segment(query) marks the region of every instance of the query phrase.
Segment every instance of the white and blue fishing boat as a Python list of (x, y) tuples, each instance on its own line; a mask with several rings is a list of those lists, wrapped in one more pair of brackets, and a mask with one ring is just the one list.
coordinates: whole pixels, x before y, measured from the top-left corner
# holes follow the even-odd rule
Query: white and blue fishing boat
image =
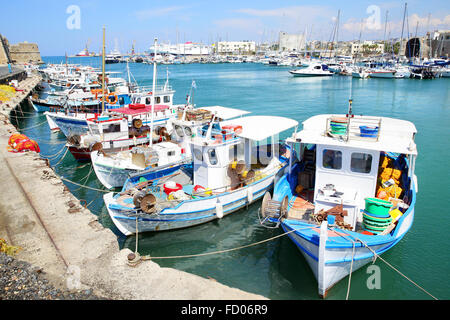
[[(109, 193), (104, 196), (105, 205), (113, 222), (124, 235), (136, 234), (136, 224), (139, 232), (168, 230), (189, 227), (221, 218), (244, 207), (262, 197), (266, 191), (273, 187), (274, 182), (285, 173), (291, 154), (290, 148), (275, 142), (275, 136), (284, 131), (297, 126), (297, 121), (282, 117), (258, 116), (248, 116), (216, 123), (212, 122), (204, 135), (202, 129), (190, 142), (193, 159), (192, 170), (181, 169), (170, 175), (154, 180), (153, 175), (140, 174), (129, 178), (125, 183), (121, 192), (117, 194)], [(258, 145), (271, 137), (272, 144)]]
[[(135, 121), (129, 120), (133, 124), (129, 131), (123, 123), (123, 134), (134, 137), (127, 142), (124, 138), (114, 141), (109, 141), (109, 145), (117, 144), (122, 146), (127, 143), (132, 147), (143, 143), (152, 145), (140, 148), (140, 153), (147, 153), (147, 161), (136, 161), (138, 155), (132, 150), (125, 148), (113, 154), (102, 147), (103, 152), (94, 152), (90, 153), (92, 164), (98, 179), (106, 188), (122, 187), (128, 176), (143, 170), (149, 170), (148, 166), (158, 167), (171, 163), (192, 162), (190, 146), (191, 141), (199, 131), (204, 135), (208, 129), (208, 125), (212, 122), (218, 122), (242, 116), (250, 112), (219, 106), (209, 106), (195, 109), (191, 107), (187, 108), (182, 112), (178, 113), (177, 118), (173, 118), (164, 123), (154, 121), (154, 131), (150, 126), (141, 124), (146, 123), (151, 124), (151, 111), (145, 114), (145, 118), (137, 118), (139, 126), (135, 127)], [(108, 119), (104, 122), (108, 127), (112, 125), (120, 129)], [(153, 159), (149, 159), (153, 152)]]
[(303, 255), (311, 268), (318, 283), (318, 292), (321, 297), (325, 297), (331, 287), (346, 276), (370, 262), (377, 256), (394, 247), (410, 229), (413, 222), (417, 188), (417, 178), (414, 173), (417, 151), (414, 139), (417, 130), (412, 122), (384, 117), (355, 116), (350, 111), (348, 115), (338, 115), (326, 114), (314, 116), (303, 122), (303, 129), (285, 141), (288, 145), (299, 148), (299, 156), (297, 161), (293, 160), (288, 172), (276, 183), (272, 196), (268, 192), (264, 197), (261, 209), (261, 224), (272, 227), (281, 226)]

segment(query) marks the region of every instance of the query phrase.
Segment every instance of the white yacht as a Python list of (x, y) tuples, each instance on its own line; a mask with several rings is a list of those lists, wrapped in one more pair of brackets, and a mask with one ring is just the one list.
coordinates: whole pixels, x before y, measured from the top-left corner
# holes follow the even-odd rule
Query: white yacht
[(329, 70), (327, 65), (326, 64), (318, 63), (313, 63), (308, 66), (309, 67), (298, 69), (288, 71), (295, 76), (300, 77), (304, 77), (323, 76), (332, 76), (334, 73)]

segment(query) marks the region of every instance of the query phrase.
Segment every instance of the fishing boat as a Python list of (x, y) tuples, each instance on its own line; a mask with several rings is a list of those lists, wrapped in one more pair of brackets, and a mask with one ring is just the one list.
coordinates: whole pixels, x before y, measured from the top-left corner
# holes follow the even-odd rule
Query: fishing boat
[[(101, 150), (106, 153), (113, 153), (128, 150), (133, 146), (144, 145), (149, 143), (151, 137), (150, 132), (150, 127), (147, 125), (143, 125), (143, 121), (139, 114), (134, 117), (129, 117), (125, 116), (119, 112), (115, 112), (110, 115), (104, 115), (86, 119), (89, 131), (81, 135), (76, 134), (69, 136), (66, 146), (77, 161), (91, 161), (90, 155), (93, 150)], [(167, 138), (167, 133), (161, 130), (161, 136), (156, 139)]]
[(289, 70), (289, 72), (293, 75), (297, 77), (311, 77), (328, 76), (332, 76), (334, 73), (329, 70), (326, 64), (316, 63), (310, 63), (306, 68), (302, 68), (293, 70)]
[[(142, 126), (143, 122), (151, 125), (151, 121), (142, 121), (145, 119), (134, 117), (133, 126), (129, 128), (122, 124), (124, 134), (129, 135), (128, 139), (123, 138), (118, 141), (113, 140), (102, 144), (109, 145), (108, 149), (100, 148), (100, 152), (90, 153), (92, 164), (98, 179), (107, 188), (122, 187), (128, 176), (140, 171), (149, 170), (149, 166), (156, 168), (169, 163), (187, 163), (192, 161), (192, 155), (190, 149), (190, 142), (197, 134), (206, 135), (209, 123), (216, 123), (248, 114), (247, 111), (219, 106), (197, 108), (189, 107), (177, 113), (177, 117), (159, 125), (154, 121), (155, 130), (151, 130), (150, 126), (146, 125)], [(137, 161), (136, 151), (130, 148), (138, 144), (151, 144), (147, 149), (143, 147), (139, 148), (140, 153), (145, 154), (145, 160)], [(82, 151), (88, 152), (100, 147), (92, 143), (92, 135), (87, 140), (89, 146)], [(166, 161), (156, 163), (152, 162), (157, 158), (165, 159), (166, 154), (173, 154), (173, 157)], [(109, 149), (115, 146), (122, 146), (121, 152), (114, 153)], [(151, 118), (150, 113), (146, 113), (145, 118)], [(129, 148), (125, 147), (128, 143)]]
[(303, 122), (303, 129), (286, 140), (287, 145), (300, 148), (298, 160), (293, 162), (288, 171), (275, 185), (272, 196), (268, 192), (264, 197), (261, 208), (261, 223), (272, 227), (281, 226), (306, 259), (318, 283), (318, 294), (325, 298), (331, 287), (348, 275), (372, 261), (377, 256), (394, 247), (409, 230), (413, 222), (417, 188), (417, 178), (414, 173), (417, 150), (414, 138), (417, 131), (413, 123), (408, 121), (384, 117), (364, 116), (352, 115), (350, 111), (347, 115), (324, 114), (311, 117)]
[[(192, 170), (181, 169), (171, 176), (158, 179), (144, 173), (130, 177), (125, 183), (120, 194), (109, 193), (104, 196), (105, 205), (113, 222), (124, 235), (136, 234), (136, 224), (139, 232), (170, 230), (192, 226), (222, 218), (244, 207), (262, 197), (266, 191), (272, 187), (275, 180), (284, 174), (290, 155), (290, 148), (283, 144), (276, 143), (274, 137), (280, 133), (298, 125), (297, 121), (282, 117), (260, 116), (247, 116), (218, 123), (211, 123), (205, 135), (199, 134), (190, 141), (193, 158)], [(258, 145), (258, 141), (265, 141), (272, 136), (272, 143)]]

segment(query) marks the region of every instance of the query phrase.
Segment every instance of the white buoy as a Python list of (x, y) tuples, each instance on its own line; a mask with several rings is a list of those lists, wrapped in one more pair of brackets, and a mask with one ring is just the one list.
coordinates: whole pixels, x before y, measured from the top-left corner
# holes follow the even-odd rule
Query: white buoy
[(223, 216), (223, 208), (222, 204), (218, 201), (216, 204), (216, 215), (220, 220)]
[(252, 187), (248, 187), (247, 190), (247, 198), (249, 203), (251, 203), (253, 199), (253, 189)]

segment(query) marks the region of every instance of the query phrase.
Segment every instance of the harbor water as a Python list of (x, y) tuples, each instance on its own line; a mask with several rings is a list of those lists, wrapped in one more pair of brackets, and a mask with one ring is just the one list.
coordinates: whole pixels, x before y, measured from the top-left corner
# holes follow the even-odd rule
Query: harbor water
[[(450, 283), (447, 274), (450, 269), (448, 231), (450, 227), (449, 208), (447, 203), (450, 181), (448, 165), (450, 157), (449, 143), (450, 139), (450, 80), (446, 78), (427, 80), (399, 79), (358, 79), (342, 76), (311, 78), (294, 77), (288, 73), (289, 67), (273, 66), (254, 63), (198, 64), (158, 65), (158, 83), (163, 84), (168, 73), (170, 85), (175, 89), (174, 103), (183, 104), (194, 80), (196, 86), (192, 99), (197, 107), (217, 105), (242, 109), (257, 115), (277, 115), (292, 118), (300, 123), (313, 115), (325, 113), (347, 113), (349, 97), (353, 99), (353, 113), (398, 118), (413, 122), (417, 129), (416, 141), (419, 155), (417, 161), (418, 192), (413, 226), (399, 243), (381, 256), (389, 265), (379, 259), (353, 273), (349, 287), (349, 277), (345, 278), (329, 291), (328, 299), (345, 299), (349, 289), (349, 299), (431, 299), (420, 287), (439, 299), (450, 299)], [(318, 299), (316, 280), (304, 257), (286, 235), (267, 242), (261, 241), (282, 234), (282, 229), (268, 229), (259, 225), (258, 212), (261, 202), (259, 201), (222, 219), (187, 229), (154, 233), (139, 234), (138, 248), (139, 254), (167, 258), (153, 260), (163, 267), (173, 268), (216, 280), (221, 283), (273, 299)], [(39, 143), (42, 157), (49, 159), (57, 174), (78, 184), (66, 183), (71, 192), (96, 215), (104, 226), (112, 229), (117, 235), (120, 246), (135, 250), (136, 240), (134, 236), (126, 238), (117, 230), (108, 215), (101, 196), (105, 193), (94, 189), (103, 189), (89, 163), (79, 163), (64, 149), (65, 139), (61, 133), (51, 133), (44, 115), (35, 113), (29, 105), (22, 103), (22, 112), (13, 113), (11, 119), (24, 133)], [(130, 70), (138, 84), (151, 86), (152, 82), (153, 65), (131, 63)], [(67, 62), (101, 67), (101, 58), (69, 58)], [(119, 72), (115, 75), (127, 79), (126, 64), (120, 63), (106, 66), (107, 71)], [(42, 57), (46, 63), (64, 63), (64, 57)], [(195, 255), (224, 250), (218, 254), (179, 258), (170, 258), (176, 256)], [(233, 251), (226, 250), (258, 242), (262, 243)]]

